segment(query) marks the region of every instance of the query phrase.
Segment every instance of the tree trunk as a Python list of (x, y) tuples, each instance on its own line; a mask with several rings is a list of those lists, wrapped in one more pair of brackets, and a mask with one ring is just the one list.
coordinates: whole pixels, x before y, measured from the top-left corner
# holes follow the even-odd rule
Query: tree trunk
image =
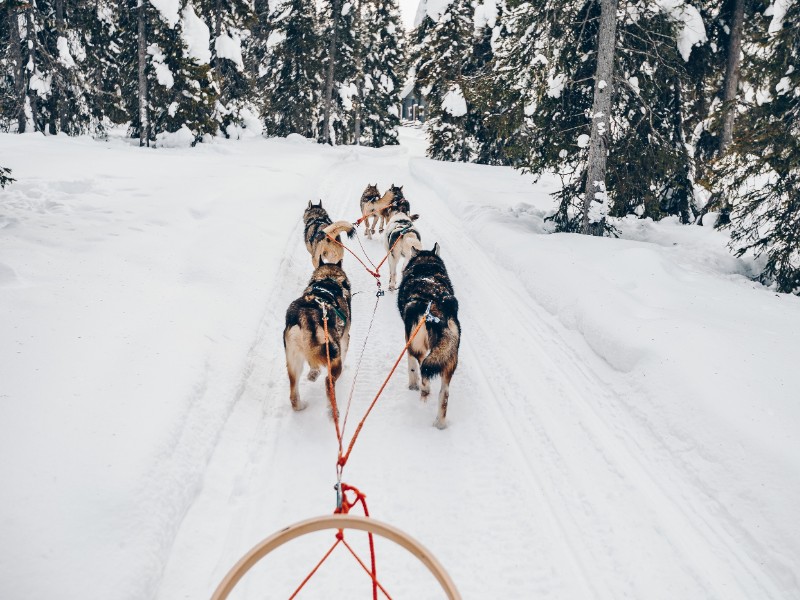
[(354, 124), (354, 129), (355, 145), (360, 145), (360, 140), (362, 132), (362, 118), (364, 95), (364, 87), (365, 75), (363, 71), (364, 55), (364, 40), (368, 39), (368, 35), (359, 30), (362, 26), (361, 1), (356, 1), (355, 5), (356, 15), (354, 21), (354, 25), (357, 32), (356, 38), (358, 45), (356, 52), (356, 63), (357, 93)]
[[(66, 87), (66, 78), (61, 86), (54, 81), (53, 90), (53, 104), (54, 110), (51, 118), (50, 133), (54, 135), (60, 131), (62, 132), (67, 131), (68, 127), (69, 117), (66, 104), (64, 100), (63, 87)], [(65, 0), (55, 0), (55, 14), (57, 35), (66, 37), (65, 9), (64, 4)]]
[(723, 103), (724, 111), (719, 151), (720, 155), (724, 154), (732, 142), (734, 122), (736, 115), (736, 101), (740, 75), (742, 32), (745, 8), (745, 0), (735, 0), (729, 39), (726, 69), (723, 87)]
[(589, 212), (592, 203), (598, 194), (603, 195), (599, 198), (608, 203), (605, 184), (607, 149), (607, 138), (609, 134), (611, 99), (613, 92), (613, 74), (616, 39), (617, 11), (617, 0), (600, 0), (601, 11), (597, 47), (597, 60), (592, 111), (592, 123), (587, 170), (587, 174), (582, 216), (582, 233), (590, 234)]
[(10, 54), (14, 64), (13, 69), (15, 100), (16, 105), (14, 109), (16, 113), (15, 116), (18, 121), (18, 133), (24, 133), (26, 129), (25, 100), (26, 91), (25, 78), (25, 71), (23, 63), (19, 24), (19, 15), (17, 9), (13, 8), (9, 5), (7, 14), (9, 31)]
[[(25, 12), (29, 55), (28, 63), (36, 65), (36, 47), (37, 43), (34, 23), (33, 20), (33, 7), (29, 5)], [(34, 93), (28, 95), (30, 105), (32, 121), (34, 126), (34, 131), (40, 131), (44, 132), (44, 125), (39, 114), (38, 94)]]
[(148, 88), (146, 74), (147, 45), (145, 23), (145, 9), (144, 0), (139, 0), (137, 13), (138, 27), (138, 79), (139, 101), (139, 136), (140, 146), (149, 146), (150, 133), (148, 109)]
[(327, 74), (326, 79), (325, 96), (323, 118), (323, 126), (322, 139), (325, 144), (330, 143), (330, 117), (332, 105), (333, 82), (336, 60), (338, 25), (341, 14), (341, 0), (331, 0), (332, 20), (332, 32), (329, 49)]

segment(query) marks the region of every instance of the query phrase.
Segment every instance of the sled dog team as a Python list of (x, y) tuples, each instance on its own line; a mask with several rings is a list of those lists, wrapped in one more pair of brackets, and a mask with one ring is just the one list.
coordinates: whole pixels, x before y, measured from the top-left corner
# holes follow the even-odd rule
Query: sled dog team
[[(402, 187), (393, 185), (382, 196), (376, 185), (367, 185), (360, 202), (366, 237), (371, 239), (377, 229), (383, 236), (390, 274), (388, 290), (397, 290), (397, 267), (400, 260), (405, 260), (397, 298), (398, 309), (404, 323), (406, 343), (422, 319), (424, 323), (408, 348), (408, 385), (410, 390), (420, 390), (422, 400), (428, 400), (431, 378), (441, 377), (438, 412), (434, 425), (441, 429), (445, 427), (450, 381), (457, 366), (461, 327), (457, 318), (458, 304), (437, 243), (431, 250), (423, 250), (421, 236), (413, 224), (420, 216), (411, 213), (409, 201), (404, 197)], [(334, 384), (341, 374), (350, 339), (351, 311), (351, 286), (343, 267), (344, 248), (336, 242), (342, 233), (351, 238), (356, 232), (356, 226), (346, 221), (333, 222), (322, 205), (309, 202), (303, 216), (305, 244), (310, 254), (314, 271), (302, 295), (291, 303), (286, 314), (284, 342), (292, 408), (299, 411), (307, 406), (299, 397), (299, 380), (307, 362), (310, 368), (308, 379), (315, 382), (330, 357), (330, 375)], [(325, 343), (325, 319), (327, 323), (328, 349)]]

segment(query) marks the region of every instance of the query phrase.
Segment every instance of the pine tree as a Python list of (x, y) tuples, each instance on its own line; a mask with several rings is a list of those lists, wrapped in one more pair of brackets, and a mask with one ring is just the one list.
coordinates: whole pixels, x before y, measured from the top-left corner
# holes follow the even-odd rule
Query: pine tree
[(242, 47), (243, 39), (249, 36), (248, 25), (254, 22), (255, 17), (254, 8), (244, 0), (194, 0), (199, 14), (210, 31), (210, 60), (211, 74), (218, 90), (215, 119), (224, 134), (229, 137), (228, 129), (231, 125), (242, 126), (242, 112), (250, 107), (253, 95), (254, 80), (245, 66)]
[(269, 39), (273, 42), (263, 66), (258, 66), (259, 46), (251, 46), (251, 64), (260, 71), (259, 88), (263, 90), (265, 100), (261, 112), (267, 134), (273, 136), (284, 136), (295, 133), (308, 137), (315, 137), (322, 78), (320, 55), (320, 37), (317, 29), (316, 12), (313, 0), (287, 0), (276, 8), (272, 16)]
[(473, 42), (473, 4), (468, 0), (453, 0), (446, 8), (434, 26), (430, 28), (419, 46), (416, 73), (417, 82), (428, 103), (428, 120), (426, 125), (429, 142), (428, 155), (434, 159), (466, 162), (472, 159), (476, 145), (468, 130), (468, 109), (464, 95), (465, 81), (465, 72), (472, 58)]
[(12, 183), (16, 180), (11, 176), (12, 170), (8, 168), (0, 166), (0, 188), (4, 188)]
[[(524, 168), (537, 174), (550, 170), (560, 173), (566, 182), (557, 195), (560, 204), (553, 218), (559, 230), (600, 232), (610, 230), (604, 223), (604, 215), (619, 216), (631, 214), (658, 219), (669, 214), (679, 215), (684, 222), (692, 221), (693, 209), (692, 165), (684, 137), (683, 91), (687, 82), (684, 56), (677, 51), (677, 23), (674, 17), (649, 0), (630, 2), (614, 11), (615, 21), (613, 74), (598, 75), (597, 65), (600, 34), (600, 5), (592, 0), (510, 2), (509, 35), (499, 44), (498, 70), (507, 80), (514, 78), (508, 100), (522, 105), (525, 116), (518, 143), (529, 146)], [(588, 174), (593, 122), (608, 119), (600, 138), (607, 149), (594, 156), (606, 157), (605, 177)], [(602, 88), (614, 90), (609, 111), (593, 109), (594, 91)], [(582, 217), (590, 212), (595, 214), (587, 221)], [(603, 189), (592, 189), (599, 181)]]
[(360, 105), (359, 110), (361, 144), (376, 147), (398, 144), (397, 129), (400, 123), (400, 101), (399, 93), (403, 84), (401, 74), (404, 62), (404, 39), (399, 9), (396, 0), (365, 0), (362, 5), (361, 24), (358, 30), (363, 58), (362, 67), (359, 71), (362, 75), (358, 81)]
[[(203, 135), (216, 133), (217, 127), (214, 115), (217, 92), (208, 64), (200, 64), (197, 59), (191, 56), (183, 35), (183, 25), (180, 14), (164, 14), (145, 0), (120, 0), (120, 55), (122, 90), (127, 112), (131, 120), (131, 136), (140, 138), (140, 143), (153, 142), (162, 133), (176, 132), (186, 126), (197, 142)], [(143, 68), (144, 84), (139, 77), (140, 64)]]
[(800, 71), (797, 67), (800, 62), (800, 4), (792, 3), (782, 20), (777, 14), (770, 25), (770, 32), (761, 41), (760, 57), (748, 74), (749, 83), (758, 91), (762, 100), (741, 116), (740, 134), (735, 137), (729, 154), (720, 161), (716, 177), (719, 192), (734, 199), (731, 216), (731, 247), (739, 256), (750, 251), (757, 256), (766, 255), (766, 262), (761, 277), (764, 282), (775, 282), (778, 291), (800, 294)]
[(360, 50), (356, 24), (358, 16), (358, 9), (354, 4), (355, 0), (325, 0), (321, 11), (323, 27), (322, 63), (325, 80), (324, 94), (322, 100), (319, 137), (321, 143), (350, 144), (355, 141), (355, 128), (356, 108), (353, 102), (358, 100), (358, 58)]

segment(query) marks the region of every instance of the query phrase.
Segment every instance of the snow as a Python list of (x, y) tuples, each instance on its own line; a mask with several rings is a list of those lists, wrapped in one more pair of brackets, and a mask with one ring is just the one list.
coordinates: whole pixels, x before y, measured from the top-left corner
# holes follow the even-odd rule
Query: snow
[(707, 41), (707, 37), (702, 17), (698, 9), (684, 0), (657, 0), (656, 4), (674, 20), (680, 24), (677, 43), (679, 52), (684, 60), (688, 61), (693, 47)]
[(149, 0), (151, 5), (156, 8), (168, 25), (172, 28), (177, 24), (179, 20), (180, 0)]
[(546, 93), (549, 97), (558, 98), (560, 97), (567, 80), (566, 74), (561, 73), (553, 74), (551, 73), (548, 77), (548, 88)]
[(764, 14), (772, 17), (768, 30), (769, 34), (775, 34), (782, 28), (785, 15), (793, 0), (774, 0), (767, 9)]
[(172, 88), (174, 84), (174, 77), (168, 65), (164, 62), (165, 56), (163, 52), (157, 44), (153, 43), (148, 46), (147, 53), (152, 56), (152, 62), (158, 83), (168, 89)]
[[(707, 228), (628, 218), (618, 222), (622, 240), (547, 233), (558, 178), (546, 176), (537, 182), (510, 169), (424, 159), (424, 130), (401, 129), (401, 146), (378, 149), (321, 146), (303, 138), (222, 140), (189, 148), (139, 149), (114, 132), (106, 143), (83, 138), (0, 135), (0, 153), (18, 181), (2, 192), (0, 223), (0, 416), (0, 522), (4, 523), (0, 562), (2, 596), (29, 600), (94, 598), (207, 598), (229, 567), (259, 540), (295, 521), (332, 512), (336, 444), (321, 381), (300, 383), (309, 408), (297, 414), (289, 406), (281, 335), (285, 308), (303, 288), (312, 268), (303, 240), (301, 214), (309, 199), (322, 199), (334, 219), (354, 220), (365, 182), (404, 185), (427, 249), (438, 241), (458, 296), (463, 335), (445, 432), (431, 427), (436, 407), (405, 388), (405, 372), (396, 373), (367, 422), (344, 475), (367, 494), (371, 515), (405, 530), (429, 548), (448, 570), (465, 598), (797, 599), (800, 556), (800, 414), (796, 383), (800, 298), (776, 294), (750, 279), (759, 266), (728, 253), (726, 234)], [(359, 374), (348, 432), (372, 398), (405, 341), (393, 293), (380, 301)], [(237, 589), (239, 598), (287, 597), (333, 540), (324, 534), (289, 544), (244, 579)], [(378, 574), (394, 598), (435, 598), (435, 583), (413, 559), (378, 539)], [(354, 288), (352, 340), (338, 392), (346, 400), (376, 299), (374, 281), (349, 254), (343, 262)], [(336, 552), (311, 582), (306, 598), (359, 597), (368, 592), (368, 582), (346, 554)], [(373, 261), (383, 257), (382, 241), (361, 240)], [(363, 535), (349, 538), (363, 551)]]
[(57, 40), (57, 47), (59, 55), (58, 61), (64, 66), (68, 68), (74, 68), (76, 64), (70, 52), (69, 43), (66, 37), (59, 36)]
[(189, 56), (195, 58), (199, 64), (208, 64), (211, 62), (210, 39), (210, 32), (208, 27), (202, 19), (199, 18), (191, 4), (187, 4), (182, 13), (183, 38), (187, 46)]
[(577, 143), (578, 147), (583, 148), (588, 147), (590, 142), (590, 136), (587, 134), (580, 134), (577, 139)]
[(475, 6), (474, 25), (476, 30), (482, 29), (482, 28), (487, 26), (491, 28), (495, 27), (498, 15), (498, 10), (496, 0), (484, 0)]
[(156, 137), (156, 146), (163, 148), (183, 148), (191, 146), (195, 141), (195, 136), (188, 127), (184, 124), (180, 129), (174, 132), (165, 132), (159, 133)]
[(243, 71), (244, 67), (242, 54), (241, 41), (239, 37), (223, 34), (215, 39), (215, 50), (218, 57), (230, 60), (236, 65), (239, 71)]
[(445, 95), (442, 101), (442, 109), (454, 117), (459, 117), (465, 115), (467, 112), (467, 105), (461, 89), (458, 84), (454, 84)]
[(36, 68), (30, 78), (29, 85), (30, 89), (36, 91), (40, 97), (46, 97), (50, 94), (52, 82), (52, 74), (44, 75)]
[(426, 15), (431, 18), (435, 23), (446, 10), (453, 0), (420, 0), (414, 21), (414, 27), (416, 27), (422, 23)]

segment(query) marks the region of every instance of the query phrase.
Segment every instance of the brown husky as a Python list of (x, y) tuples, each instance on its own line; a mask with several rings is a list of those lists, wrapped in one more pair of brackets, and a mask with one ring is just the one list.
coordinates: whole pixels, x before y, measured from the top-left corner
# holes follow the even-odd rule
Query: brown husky
[[(389, 190), (382, 197), (376, 185), (369, 184), (363, 192), (360, 202), (362, 217), (365, 227), (365, 232), (368, 238), (372, 239), (378, 221), (381, 217), (381, 212), (391, 205), (395, 195)], [(370, 218), (372, 218), (372, 223), (370, 227)]]
[[(413, 390), (421, 389), (421, 399), (426, 400), (430, 392), (430, 378), (441, 375), (442, 379), (439, 397), (439, 410), (434, 425), (442, 430), (446, 425), (446, 415), (449, 398), (449, 383), (457, 367), (461, 330), (457, 315), (458, 304), (444, 264), (439, 255), (439, 245), (435, 244), (432, 251), (411, 250), (412, 256), (403, 270), (403, 276), (398, 295), (398, 307), (404, 322), (407, 341), (422, 319), (424, 323), (408, 348), (409, 388)], [(422, 377), (420, 388), (420, 373)]]
[(328, 235), (338, 240), (341, 233), (346, 233), (350, 238), (356, 232), (352, 224), (346, 221), (332, 222), (327, 212), (322, 206), (322, 200), (315, 206), (310, 200), (303, 216), (305, 226), (304, 237), (306, 246), (312, 258), (312, 264), (315, 269), (324, 262), (331, 263), (337, 263), (343, 260), (344, 250), (342, 246), (331, 240)]
[[(309, 363), (310, 371), (307, 378), (313, 382), (319, 376), (321, 367), (327, 367), (327, 358), (329, 353), (331, 364), (330, 375), (334, 384), (340, 375), (350, 341), (351, 291), (349, 280), (339, 264), (323, 264), (315, 270), (302, 296), (291, 303), (286, 314), (286, 322), (283, 336), (285, 349), (287, 371), (290, 383), (290, 400), (293, 410), (304, 410), (306, 403), (300, 400), (298, 383), (305, 364)], [(324, 315), (327, 315), (327, 324), (329, 343), (325, 345)]]

